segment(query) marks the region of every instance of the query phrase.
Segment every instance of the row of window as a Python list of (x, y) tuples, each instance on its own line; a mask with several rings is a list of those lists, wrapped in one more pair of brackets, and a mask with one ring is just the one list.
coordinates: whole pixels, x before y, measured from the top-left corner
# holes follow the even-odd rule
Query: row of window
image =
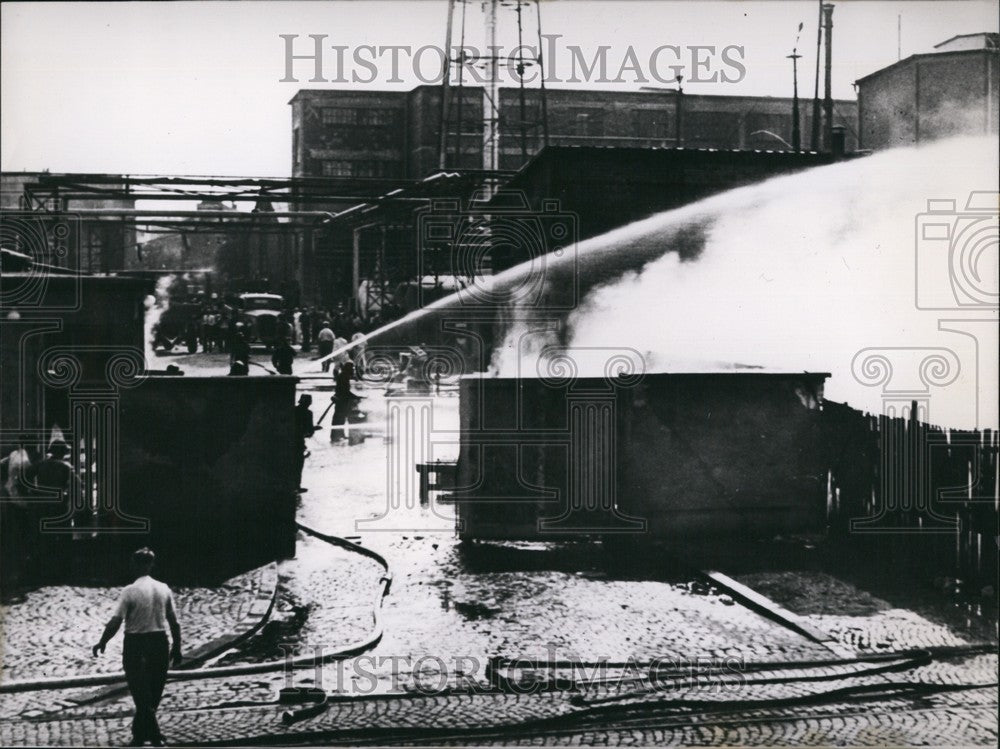
[[(321, 112), (323, 125), (398, 126), (397, 111), (388, 109), (345, 107), (322, 107)], [(620, 132), (608, 132), (605, 120), (606, 113), (599, 109), (571, 110), (564, 116), (557, 116), (552, 127), (554, 133), (565, 135), (600, 137), (606, 135), (625, 135)], [(689, 136), (693, 132), (706, 139), (717, 139), (732, 135), (739, 127), (740, 116), (735, 113), (690, 112), (685, 115), (685, 131)], [(632, 126), (634, 136), (648, 138), (673, 138), (676, 114), (672, 107), (654, 110), (639, 110), (634, 113)], [(785, 129), (782, 125), (791, 118), (780, 115), (766, 115), (750, 112), (745, 117), (749, 130), (766, 129)], [(520, 123), (505, 119), (501, 126), (505, 133), (520, 132)], [(327, 143), (328, 147), (345, 146), (350, 140), (345, 135), (333, 137), (335, 142)], [(389, 144), (379, 139), (364, 143), (369, 147)], [(527, 128), (529, 132), (538, 130), (537, 124), (531, 123)]]
[(351, 125), (374, 126), (386, 126), (395, 125), (397, 121), (397, 113), (393, 110), (378, 108), (334, 107), (322, 107), (321, 112), (321, 120), (324, 125)]
[(322, 160), (321, 165), (321, 175), (329, 177), (347, 177), (378, 178), (397, 177), (399, 173), (399, 168), (396, 162), (372, 160)]

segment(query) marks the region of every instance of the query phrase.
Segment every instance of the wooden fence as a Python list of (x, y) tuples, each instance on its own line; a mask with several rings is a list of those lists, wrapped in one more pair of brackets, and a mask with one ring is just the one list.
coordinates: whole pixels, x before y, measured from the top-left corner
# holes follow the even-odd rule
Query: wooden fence
[(902, 557), (940, 576), (952, 577), (975, 589), (995, 584), (997, 568), (998, 524), (998, 433), (994, 430), (948, 430), (919, 421), (916, 401), (904, 417), (874, 416), (828, 400), (824, 405), (825, 431), (831, 451), (827, 487), (827, 514), (829, 534), (867, 547), (873, 545), (903, 552)]

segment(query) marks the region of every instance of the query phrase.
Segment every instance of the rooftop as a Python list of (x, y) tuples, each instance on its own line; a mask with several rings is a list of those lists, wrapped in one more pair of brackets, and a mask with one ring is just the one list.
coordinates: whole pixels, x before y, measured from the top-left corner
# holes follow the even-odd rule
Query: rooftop
[[(315, 99), (334, 94), (346, 96), (406, 96), (418, 91), (440, 89), (441, 85), (423, 84), (409, 90), (375, 89), (367, 88), (362, 90), (345, 88), (300, 88), (288, 103), (292, 104), (301, 99)], [(552, 97), (579, 95), (581, 98), (611, 94), (624, 98), (647, 99), (676, 95), (676, 90), (669, 88), (644, 89), (636, 90), (596, 89), (545, 87), (546, 95)], [(693, 93), (689, 90), (684, 90), (685, 99), (695, 99), (725, 101), (745, 101), (756, 102), (767, 101), (789, 103), (793, 101), (792, 97)], [(516, 86), (498, 86), (501, 92), (519, 92), (520, 88)], [(482, 86), (464, 85), (464, 90), (482, 90)], [(541, 92), (539, 88), (525, 88), (528, 94)], [(838, 103), (846, 102), (853, 103), (854, 99), (834, 99)], [(451, 88), (458, 88), (453, 83)]]
[[(988, 32), (982, 32), (974, 34), (957, 35), (936, 45), (933, 52), (913, 54), (894, 63), (857, 79), (856, 84), (900, 67), (905, 66), (922, 59), (929, 59), (938, 58), (944, 55), (959, 56), (963, 55), (976, 56), (985, 53), (997, 53), (1000, 48), (1000, 34)], [(981, 39), (983, 44), (961, 44), (962, 41), (974, 42)]]
[(958, 43), (964, 44), (963, 49), (970, 49), (974, 48), (983, 49), (997, 49), (1000, 45), (1000, 33), (990, 32), (979, 32), (975, 33), (956, 35), (944, 41), (934, 45), (935, 50), (944, 48), (944, 51)]

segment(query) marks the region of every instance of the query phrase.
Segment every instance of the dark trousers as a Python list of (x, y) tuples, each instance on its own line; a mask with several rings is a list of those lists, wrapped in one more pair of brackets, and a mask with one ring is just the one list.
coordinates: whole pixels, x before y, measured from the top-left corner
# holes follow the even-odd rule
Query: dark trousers
[[(333, 341), (322, 340), (318, 342), (318, 352), (320, 357), (324, 357), (333, 352)], [(322, 371), (328, 371), (331, 363), (329, 360), (323, 362), (322, 367)]]
[(136, 707), (136, 713), (132, 725), (133, 739), (137, 742), (162, 740), (155, 713), (160, 701), (166, 681), (169, 659), (168, 639), (165, 632), (151, 632), (153, 633), (129, 634), (124, 635), (123, 664), (128, 687)]
[(304, 443), (296, 446), (296, 467), (298, 479), (297, 487), (302, 487), (302, 477), (304, 466), (306, 447)]

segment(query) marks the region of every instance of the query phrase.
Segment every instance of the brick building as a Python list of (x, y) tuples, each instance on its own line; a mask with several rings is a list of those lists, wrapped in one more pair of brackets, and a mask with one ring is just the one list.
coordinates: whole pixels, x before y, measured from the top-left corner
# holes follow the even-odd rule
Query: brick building
[[(606, 91), (571, 89), (548, 89), (545, 98), (550, 145), (706, 148), (792, 150), (792, 99), (776, 97), (679, 95), (669, 90), (641, 91)], [(347, 177), (367, 179), (420, 179), (438, 169), (439, 160), (442, 87), (420, 86), (409, 91), (369, 91), (303, 88), (291, 100), (293, 133), (292, 176)], [(523, 110), (518, 87), (500, 88), (500, 170), (517, 170), (543, 146), (542, 97), (538, 89), (526, 89)], [(483, 164), (482, 88), (450, 88), (446, 168), (479, 169)], [(838, 100), (834, 104), (835, 124), (845, 127), (848, 151), (856, 149), (856, 101)], [(801, 130), (805, 147), (811, 127), (811, 100), (800, 101)]]
[(935, 46), (935, 52), (914, 55), (857, 80), (860, 147), (873, 150), (913, 145), (959, 134), (996, 134), (998, 130), (998, 72), (1000, 34), (981, 33), (956, 36)]

